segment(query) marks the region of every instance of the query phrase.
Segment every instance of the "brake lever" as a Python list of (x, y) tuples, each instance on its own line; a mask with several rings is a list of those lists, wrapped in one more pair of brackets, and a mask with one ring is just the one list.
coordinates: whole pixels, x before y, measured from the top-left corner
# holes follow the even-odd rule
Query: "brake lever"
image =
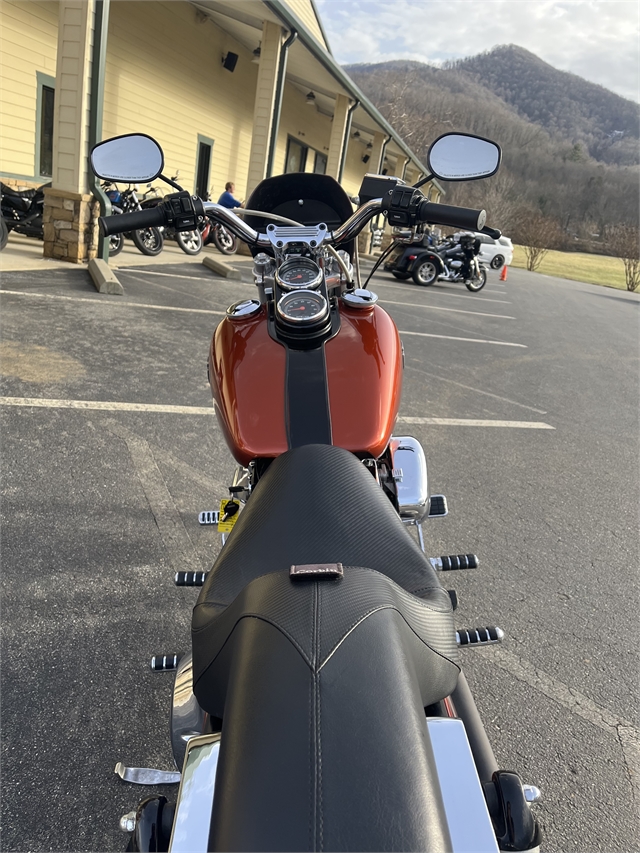
[(498, 240), (502, 236), (502, 232), (498, 229), (495, 229), (488, 226), (484, 226), (479, 232), (485, 234), (495, 240)]

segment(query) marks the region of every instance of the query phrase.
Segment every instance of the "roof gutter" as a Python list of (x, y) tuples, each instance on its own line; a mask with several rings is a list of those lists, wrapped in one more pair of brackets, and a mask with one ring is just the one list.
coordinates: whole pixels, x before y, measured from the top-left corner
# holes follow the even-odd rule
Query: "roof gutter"
[[(424, 174), (428, 174), (428, 169), (417, 157), (379, 112), (314, 36), (297, 17), (290, 10), (282, 0), (263, 0), (264, 5), (290, 30), (294, 29), (298, 32), (300, 40), (310, 52), (337, 81), (356, 99), (369, 115), (396, 144)], [(440, 191), (444, 194), (444, 189), (434, 180)]]
[(360, 103), (360, 102), (357, 98), (347, 111), (347, 119), (340, 160), (338, 176), (338, 182), (342, 182), (343, 173), (351, 131), (353, 113)]

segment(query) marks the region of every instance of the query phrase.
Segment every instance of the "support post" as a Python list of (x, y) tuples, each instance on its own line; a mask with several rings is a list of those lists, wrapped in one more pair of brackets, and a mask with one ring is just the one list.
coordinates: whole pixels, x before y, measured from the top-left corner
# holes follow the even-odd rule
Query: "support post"
[(58, 40), (53, 145), (53, 171), (52, 186), (44, 191), (45, 198), (43, 218), (44, 232), (44, 256), (56, 258), (78, 263), (87, 259), (91, 243), (92, 197), (87, 191), (87, 164), (89, 129), (88, 121), (90, 84), (91, 42), (93, 31), (95, 0), (60, 0), (59, 11)]
[(349, 97), (343, 94), (337, 94), (336, 99), (332, 123), (326, 170), (326, 174), (338, 179), (340, 172), (340, 168), (349, 108)]
[[(104, 87), (110, 0), (95, 0), (95, 15), (92, 56), (92, 70), (90, 104), (89, 149), (102, 140), (102, 128), (104, 97)], [(111, 202), (100, 186), (100, 181), (93, 175), (89, 173), (89, 185), (92, 193), (99, 203), (101, 216), (107, 216), (111, 214)], [(108, 263), (109, 259), (109, 240), (99, 233), (96, 219), (93, 228), (91, 244), (97, 246), (96, 256)], [(92, 252), (90, 248), (89, 257), (91, 258)]]
[(261, 51), (254, 107), (253, 129), (247, 183), (247, 197), (266, 176), (269, 153), (269, 144), (274, 115), (274, 107), (276, 96), (279, 63), (282, 46), (282, 31), (280, 26), (270, 21), (264, 21), (262, 34)]
[(373, 146), (370, 153), (370, 159), (369, 164), (371, 173), (379, 174), (383, 155), (383, 147), (385, 138), (383, 133), (376, 131), (373, 138)]

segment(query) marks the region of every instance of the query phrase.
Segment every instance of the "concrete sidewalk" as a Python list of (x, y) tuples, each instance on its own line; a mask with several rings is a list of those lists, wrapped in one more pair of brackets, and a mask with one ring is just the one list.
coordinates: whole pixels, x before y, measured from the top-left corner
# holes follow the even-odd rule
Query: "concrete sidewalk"
[[(116, 270), (120, 267), (137, 267), (157, 265), (202, 263), (203, 258), (209, 255), (232, 266), (238, 261), (241, 263), (251, 261), (248, 257), (236, 255), (224, 255), (212, 246), (206, 246), (198, 255), (192, 256), (185, 254), (174, 241), (166, 240), (161, 254), (154, 256), (146, 256), (136, 249), (132, 242), (126, 241), (123, 251), (109, 262), (110, 269)], [(5, 248), (0, 254), (0, 274), (7, 271), (65, 269), (86, 269), (86, 264), (72, 264), (68, 262), (42, 258), (43, 245), (41, 241), (18, 234), (10, 233), (8, 242)]]

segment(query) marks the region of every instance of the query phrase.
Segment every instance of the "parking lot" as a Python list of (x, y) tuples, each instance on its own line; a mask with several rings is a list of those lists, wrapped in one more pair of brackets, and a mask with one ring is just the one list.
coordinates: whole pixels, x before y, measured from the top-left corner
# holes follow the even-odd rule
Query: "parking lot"
[[(125, 841), (117, 820), (146, 793), (114, 776), (115, 763), (172, 769), (167, 717), (173, 677), (150, 672), (151, 654), (188, 649), (190, 613), (198, 591), (173, 587), (174, 570), (209, 568), (220, 546), (217, 532), (198, 525), (198, 512), (216, 507), (235, 468), (212, 413), (205, 363), (211, 334), (229, 302), (253, 295), (248, 259), (237, 259), (244, 281), (228, 283), (198, 263), (184, 263), (176, 256), (168, 263), (119, 267), (124, 297), (98, 295), (85, 269), (53, 264), (49, 270), (3, 272), (1, 285), (2, 339), (3, 518), (2, 523), (3, 643), (2, 688), (3, 850), (122, 850)], [(444, 577), (461, 598), (455, 621), (462, 627), (497, 624), (507, 633), (503, 646), (464, 652), (463, 664), (499, 762), (544, 791), (537, 811), (545, 829), (545, 851), (638, 851), (640, 768), (638, 696), (638, 302), (634, 294), (509, 269), (506, 283), (492, 270), (487, 286), (477, 295), (454, 283), (422, 288), (377, 273), (370, 285), (398, 325), (407, 355), (399, 432), (417, 436), (426, 451), (432, 492), (447, 494), (450, 515), (424, 525), (427, 550), (432, 555), (477, 552), (481, 568)]]

